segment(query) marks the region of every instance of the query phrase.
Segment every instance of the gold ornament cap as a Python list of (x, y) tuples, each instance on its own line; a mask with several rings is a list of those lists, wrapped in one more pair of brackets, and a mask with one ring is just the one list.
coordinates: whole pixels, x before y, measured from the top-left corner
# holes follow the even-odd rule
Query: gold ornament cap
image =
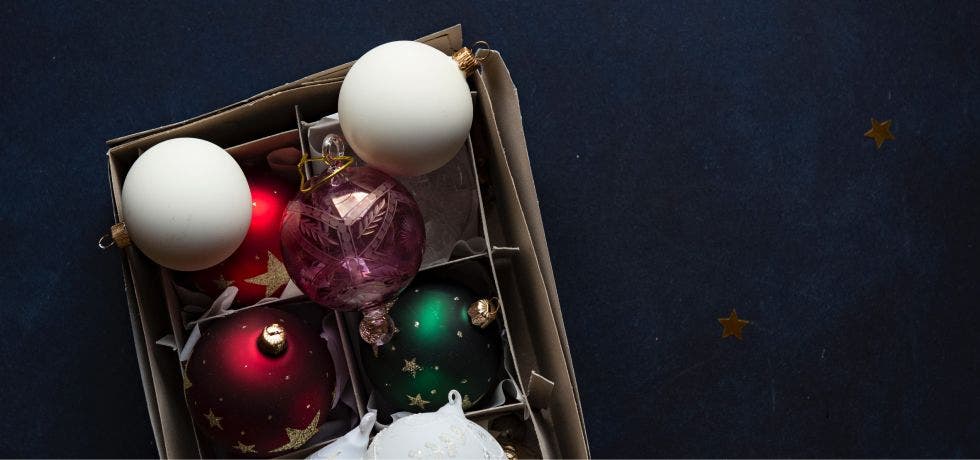
[(276, 357), (280, 355), (286, 350), (287, 346), (286, 336), (284, 328), (276, 322), (265, 327), (257, 343), (260, 350), (269, 357)]
[(112, 246), (115, 245), (120, 248), (124, 248), (131, 245), (131, 240), (128, 233), (128, 230), (124, 222), (120, 222), (110, 226), (110, 233), (103, 235), (99, 240), (98, 244), (101, 249), (107, 249)]
[(468, 307), (467, 312), (470, 318), (472, 324), (481, 328), (485, 328), (497, 318), (499, 310), (499, 300), (495, 297), (483, 298), (474, 302)]
[(469, 48), (464, 46), (452, 55), (452, 59), (456, 61), (458, 68), (467, 76), (471, 74), (476, 68), (480, 66), (480, 60), (477, 59), (474, 52)]
[(378, 354), (378, 348), (390, 341), (399, 330), (392, 319), (388, 314), (395, 301), (393, 300), (383, 304), (372, 308), (365, 311), (362, 319), (359, 325), (359, 334), (361, 338), (372, 346), (376, 358)]

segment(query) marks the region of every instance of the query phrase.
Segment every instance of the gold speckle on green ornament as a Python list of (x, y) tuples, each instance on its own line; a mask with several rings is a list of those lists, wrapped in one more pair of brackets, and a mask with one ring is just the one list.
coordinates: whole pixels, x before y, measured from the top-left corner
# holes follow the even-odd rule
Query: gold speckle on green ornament
[(420, 371), (424, 368), (416, 363), (416, 358), (413, 357), (411, 360), (404, 359), (404, 366), (401, 370), (402, 372), (406, 372), (411, 374), (414, 380), (418, 371)]
[(434, 395), (437, 394), (437, 390), (433, 389), (430, 392), (430, 394)]
[(415, 321), (414, 323), (414, 327), (418, 328), (420, 326), (420, 322), (419, 321)]
[(420, 393), (413, 396), (408, 395), (404, 395), (410, 400), (409, 405), (418, 407), (419, 409), (424, 410), (426, 404), (430, 403), (430, 401), (427, 401), (422, 398)]

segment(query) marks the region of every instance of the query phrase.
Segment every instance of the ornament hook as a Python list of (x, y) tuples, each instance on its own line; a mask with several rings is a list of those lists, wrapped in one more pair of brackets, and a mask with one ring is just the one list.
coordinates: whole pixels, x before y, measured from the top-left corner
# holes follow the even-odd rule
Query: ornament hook
[[(330, 134), (323, 140), (322, 157), (310, 157), (304, 149), (297, 167), (301, 181), (300, 192), (309, 192), (319, 187), (331, 179), (354, 162), (354, 158), (346, 154), (346, 144), (341, 136), (334, 134)], [(318, 177), (308, 178), (311, 174), (310, 162), (321, 162), (327, 165), (328, 169)]]

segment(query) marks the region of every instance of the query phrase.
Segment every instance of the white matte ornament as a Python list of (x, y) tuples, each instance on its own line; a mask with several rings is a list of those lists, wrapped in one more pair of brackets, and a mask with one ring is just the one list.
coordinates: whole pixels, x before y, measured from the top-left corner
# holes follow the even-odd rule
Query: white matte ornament
[(249, 228), (252, 209), (250, 188), (239, 165), (224, 149), (207, 141), (194, 138), (175, 138), (158, 143), (139, 156), (127, 174), (121, 193), (122, 218), (134, 245), (157, 264), (174, 270), (193, 271), (214, 266), (230, 256), (242, 242)]
[(477, 424), (465, 418), (459, 392), (452, 390), (449, 395), (449, 402), (436, 412), (416, 414), (398, 419), (375, 437), (363, 458), (368, 459), (441, 458), (486, 459), (506, 459), (505, 454), (501, 446), (487, 431)]
[(346, 139), (358, 157), (373, 167), (394, 176), (417, 176), (436, 170), (454, 157), (467, 138), (473, 119), (473, 103), (465, 75), (455, 60), (429, 45), (411, 41), (395, 41), (374, 48), (358, 59), (346, 75), (339, 94), (338, 109), (341, 127)]

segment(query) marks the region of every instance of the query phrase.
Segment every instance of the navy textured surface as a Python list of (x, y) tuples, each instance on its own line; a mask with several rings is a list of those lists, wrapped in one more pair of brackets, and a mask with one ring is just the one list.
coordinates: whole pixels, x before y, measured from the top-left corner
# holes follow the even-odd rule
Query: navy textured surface
[[(4, 335), (0, 358), (0, 454), (7, 456), (154, 456), (154, 447), (134, 353), (117, 255), (97, 251), (95, 241), (111, 223), (103, 140), (184, 119), (348, 60), (385, 41), (413, 38), (460, 22), (467, 42), (485, 39), (502, 52), (520, 91), (526, 132), (594, 456), (603, 457), (980, 456), (980, 244), (980, 70), (978, 2), (695, 2), (642, 4), (549, 5), (543, 2), (484, 5), (444, 2), (438, 5), (294, 3), (287, 5), (155, 2), (133, 7), (94, 2), (4, 5), (0, 35), (3, 166), (0, 176)], [(895, 139), (878, 150), (863, 135), (871, 118), (892, 119)], [(720, 323), (733, 307), (750, 322), (742, 340), (720, 338)]]

